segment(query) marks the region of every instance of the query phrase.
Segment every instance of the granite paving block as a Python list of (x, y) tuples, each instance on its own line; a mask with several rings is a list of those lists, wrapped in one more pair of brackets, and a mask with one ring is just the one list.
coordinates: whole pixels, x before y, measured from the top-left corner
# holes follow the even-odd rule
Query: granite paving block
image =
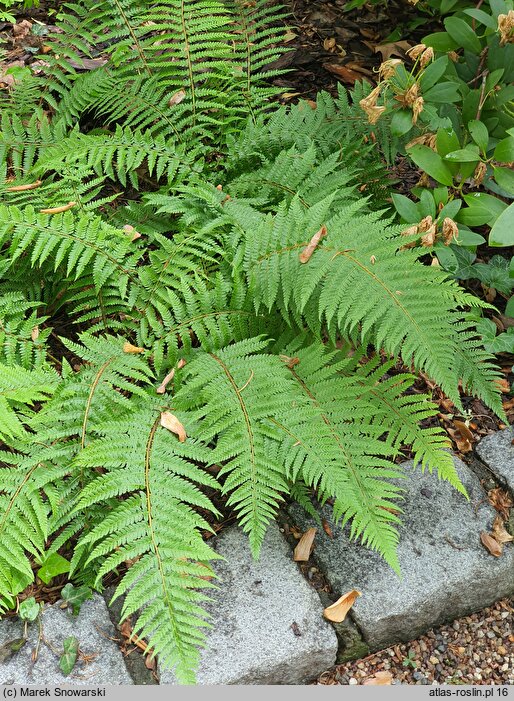
[[(402, 572), (402, 579), (376, 554), (349, 540), (346, 532), (332, 525), (334, 539), (330, 539), (319, 527), (315, 538), (314, 557), (338, 596), (354, 588), (363, 592), (352, 608), (352, 616), (373, 651), (397, 642), (413, 639), (433, 626), (483, 608), (500, 598), (514, 594), (514, 544), (508, 542), (501, 557), (495, 559), (480, 543), (480, 531), (490, 530), (496, 514), (490, 505), (484, 501), (485, 496), (478, 479), (461, 461), (455, 458), (456, 468), (471, 497), (469, 502), (447, 482), (439, 481), (436, 476), (412, 468), (412, 461), (402, 465), (411, 478), (401, 481), (406, 490), (398, 553)], [(295, 504), (290, 511), (292, 518), (302, 530), (317, 524)], [(330, 520), (330, 506), (322, 508), (322, 516)]]
[[(133, 683), (126, 669), (120, 649), (113, 640), (116, 636), (104, 599), (97, 594), (92, 599), (85, 602), (82, 606), (78, 617), (72, 617), (68, 611), (60, 608), (59, 604), (45, 607), (41, 615), (41, 631), (44, 639), (40, 643), (36, 662), (32, 661), (32, 654), (37, 645), (39, 627), (37, 622), (28, 625), (28, 639), (24, 646), (8, 661), (0, 664), (0, 684), (55, 685), (69, 684), (73, 685), (94, 684), (129, 684)], [(68, 676), (63, 675), (59, 668), (59, 657), (63, 649), (63, 639), (74, 635), (79, 641), (79, 658), (72, 673)], [(0, 646), (9, 641), (23, 637), (23, 623), (14, 617), (0, 621)]]
[[(220, 589), (210, 595), (216, 600), (208, 605), (214, 627), (207, 634), (207, 647), (202, 653), (197, 679), (198, 684), (300, 684), (310, 680), (334, 664), (337, 650), (337, 639), (331, 626), (323, 619), (321, 602), (316, 592), (307, 582), (292, 559), (292, 552), (277, 526), (274, 522), (269, 526), (258, 562), (252, 559), (247, 538), (239, 528), (233, 527), (222, 532), (215, 545), (217, 551), (225, 557), (227, 561), (217, 561), (214, 566), (220, 578)], [(176, 680), (172, 672), (161, 670), (161, 684), (175, 684)]]
[(514, 491), (514, 447), (513, 443), (514, 437), (514, 428), (510, 427), (503, 430), (498, 431), (482, 439), (477, 446), (476, 450), (479, 456), (496, 475)]

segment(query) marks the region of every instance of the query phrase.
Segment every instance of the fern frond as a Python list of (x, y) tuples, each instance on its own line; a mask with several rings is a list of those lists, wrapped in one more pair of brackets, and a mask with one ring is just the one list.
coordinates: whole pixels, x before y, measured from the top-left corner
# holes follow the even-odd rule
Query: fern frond
[(234, 506), (243, 530), (248, 533), (253, 554), (258, 555), (267, 524), (274, 516), (278, 505), (287, 489), (282, 467), (277, 454), (277, 444), (269, 439), (265, 426), (265, 420), (280, 413), (291, 404), (291, 385), (286, 370), (278, 358), (261, 353), (267, 347), (267, 341), (258, 338), (244, 340), (213, 353), (201, 353), (186, 365), (184, 385), (176, 396), (177, 404), (196, 408), (194, 419), (200, 422), (197, 435), (206, 443), (217, 439), (213, 459), (223, 464), (219, 477), (225, 477), (223, 491), (230, 494), (228, 504)]
[(60, 214), (38, 214), (31, 205), (24, 208), (0, 206), (0, 244), (9, 243), (9, 252), (12, 263), (25, 254), (30, 255), (31, 266), (39, 266), (51, 259), (55, 271), (60, 265), (66, 276), (72, 276), (76, 278), (88, 268), (92, 271), (95, 287), (99, 290), (109, 277), (116, 276), (121, 294), (129, 279), (136, 277), (133, 271), (135, 260), (134, 254), (130, 250), (130, 242), (123, 232), (108, 225), (100, 218), (92, 214), (81, 214), (77, 216), (70, 210)]
[(339, 374), (346, 361), (335, 362), (338, 354), (328, 351), (320, 342), (310, 346), (299, 348), (292, 357), (285, 356), (284, 361), (295, 384), (297, 398), (291, 408), (272, 419), (272, 423), (283, 434), (281, 456), (289, 478), (295, 483), (299, 477), (309, 486), (316, 488), (322, 499), (334, 498), (334, 518), (350, 524), (350, 538), (361, 538), (365, 545), (379, 552), (395, 570), (399, 569), (396, 551), (398, 535), (394, 525), (400, 520), (393, 513), (399, 511), (396, 501), (401, 491), (391, 480), (401, 478), (403, 472), (389, 459), (398, 452), (386, 433), (385, 440), (380, 440), (384, 433), (384, 427), (374, 421), (373, 408), (356, 394), (353, 379), (348, 380)]
[(45, 401), (51, 396), (58, 382), (57, 374), (47, 368), (35, 368), (31, 370), (22, 367), (0, 363), (0, 440), (8, 441), (23, 436), (25, 432), (24, 424), (16, 409), (20, 409), (25, 405), (32, 405), (36, 402)]
[(134, 633), (147, 639), (153, 655), (157, 654), (164, 665), (174, 667), (179, 681), (192, 684), (199, 657), (198, 648), (204, 641), (203, 627), (207, 625), (201, 604), (207, 597), (201, 590), (214, 586), (204, 578), (213, 574), (207, 563), (217, 556), (202, 539), (201, 531), (211, 529), (207, 522), (196, 512), (197, 507), (215, 513), (213, 506), (196, 485), (216, 486), (215, 480), (197, 465), (211, 461), (211, 452), (194, 440), (181, 445), (176, 437), (160, 425), (160, 409), (156, 401), (149, 398), (146, 402), (141, 402), (127, 419), (105, 425), (104, 435), (89, 445), (75, 460), (77, 467), (91, 469), (100, 466), (107, 472), (87, 485), (76, 508), (82, 510), (97, 504), (109, 504), (109, 497), (125, 494), (125, 499), (109, 510), (104, 517), (78, 544), (78, 554), (85, 547), (89, 553), (89, 560), (97, 565), (97, 582), (127, 559), (136, 560), (117, 588), (115, 597), (125, 594), (122, 619), (142, 609), (134, 626)]
[[(259, 304), (270, 310), (276, 299), (281, 299), (286, 312), (294, 306), (303, 313), (311, 328), (329, 327), (332, 333), (383, 348), (391, 355), (400, 355), (406, 364), (424, 370), (434, 378), (457, 406), (462, 407), (457, 384), (462, 377), (464, 361), (456, 367), (455, 356), (458, 351), (459, 316), (451, 302), (452, 292), (458, 288), (441, 273), (417, 262), (420, 250), (401, 250), (401, 237), (376, 214), (361, 214), (362, 202), (331, 213), (333, 198), (329, 197), (307, 210), (295, 197), (290, 207), (281, 206), (276, 216), (267, 219), (260, 228), (246, 230), (245, 262), (250, 288)], [(465, 370), (468, 381), (475, 380), (473, 392), (490, 382), (491, 369), (483, 361), (475, 365), (476, 370)], [(324, 226), (327, 231), (306, 263), (301, 263), (299, 257), (314, 235)], [(498, 396), (498, 392), (490, 388), (490, 396)]]
[[(46, 462), (46, 450), (38, 445), (37, 453), (30, 456), (0, 450), (0, 614), (7, 608), (12, 608), (19, 593), (34, 580), (30, 557), (43, 554), (45, 547), (45, 543), (50, 531), (48, 524), (49, 504), (45, 492), (51, 488), (52, 483), (56, 483), (65, 476), (66, 470), (57, 468)], [(6, 428), (2, 419), (2, 428)]]
[(41, 303), (28, 301), (21, 292), (8, 292), (0, 295), (0, 361), (8, 365), (18, 365), (28, 369), (43, 365), (46, 360), (46, 344), (52, 328), (44, 327), (47, 316), (38, 316), (37, 310)]

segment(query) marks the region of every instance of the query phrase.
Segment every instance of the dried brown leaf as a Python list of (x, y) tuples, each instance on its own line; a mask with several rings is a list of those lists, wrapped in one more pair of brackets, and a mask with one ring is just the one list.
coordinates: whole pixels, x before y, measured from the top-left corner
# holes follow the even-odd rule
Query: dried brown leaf
[(511, 507), (512, 509), (513, 503), (509, 494), (500, 488), (496, 488), (488, 491), (488, 497), (489, 501), (495, 510), (502, 516), (504, 520), (508, 520)]
[(340, 78), (343, 82), (348, 83), (352, 85), (358, 80), (362, 80), (362, 73), (355, 70), (342, 65), (336, 64), (326, 63), (322, 65), (326, 70)]
[(474, 436), (465, 422), (460, 421), (455, 419), (453, 423), (456, 428), (459, 432), (463, 438), (467, 439), (471, 444), (474, 440)]
[(324, 225), (314, 234), (309, 243), (304, 249), (299, 256), (300, 262), (304, 264), (308, 262), (313, 254), (321, 239), (327, 234), (327, 230)]
[(411, 44), (406, 41), (397, 41), (399, 42), (388, 43), (380, 45), (376, 45), (374, 48), (374, 53), (380, 53), (384, 62), (393, 56), (403, 57), (407, 51), (411, 48)]
[(361, 596), (361, 592), (357, 590), (352, 590), (342, 595), (334, 604), (324, 609), (324, 615), (327, 620), (338, 623), (342, 622), (358, 597)]
[(158, 394), (164, 394), (166, 391), (167, 386), (169, 382), (173, 379), (175, 372), (175, 368), (173, 368), (165, 377), (162, 382), (156, 390), (157, 395)]
[(322, 523), (323, 529), (326, 534), (329, 538), (333, 539), (333, 533), (331, 528), (330, 525), (326, 519), (322, 519)]
[(144, 352), (145, 350), (144, 348), (135, 346), (129, 342), (125, 342), (123, 346), (123, 351), (124, 353), (133, 354), (139, 354)]
[(294, 550), (294, 555), (293, 559), (297, 562), (303, 562), (308, 561), (313, 547), (314, 538), (316, 534), (316, 528), (309, 528), (302, 536), (296, 546)]
[(393, 680), (393, 676), (391, 672), (386, 670), (378, 671), (371, 677), (367, 679), (363, 682), (363, 685), (391, 685)]
[(499, 557), (502, 555), (503, 547), (496, 539), (489, 534), (484, 531), (480, 535), (480, 539), (485, 548), (489, 551), (489, 553), (495, 557)]
[(20, 192), (32, 190), (38, 188), (42, 184), (42, 180), (36, 180), (35, 182), (27, 184), (8, 187), (6, 190), (8, 192)]
[(51, 214), (49, 215), (61, 213), (69, 210), (75, 206), (77, 202), (70, 202), (66, 205), (52, 208), (40, 209), (40, 213), (49, 214)]
[(514, 537), (505, 529), (503, 519), (498, 515), (495, 519), (493, 525), (492, 534), (491, 534), (498, 543), (501, 544), (514, 541)]
[(173, 106), (180, 104), (184, 99), (187, 93), (183, 90), (179, 90), (169, 99), (168, 104), (170, 107)]
[(185, 429), (183, 425), (177, 418), (177, 417), (169, 412), (162, 412), (160, 422), (161, 426), (165, 428), (171, 432), (177, 435), (180, 442), (184, 442), (186, 440), (187, 436)]

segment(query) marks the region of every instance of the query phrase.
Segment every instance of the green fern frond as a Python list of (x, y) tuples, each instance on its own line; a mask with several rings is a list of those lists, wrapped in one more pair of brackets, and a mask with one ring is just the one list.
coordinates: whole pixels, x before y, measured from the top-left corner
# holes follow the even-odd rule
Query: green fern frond
[(299, 348), (293, 357), (287, 356), (283, 359), (295, 384), (297, 398), (288, 412), (284, 410), (271, 421), (282, 433), (282, 445), (281, 456), (289, 478), (295, 482), (300, 478), (310, 487), (315, 487), (323, 500), (334, 498), (334, 516), (336, 520), (342, 519), (343, 524), (350, 522), (350, 538), (360, 537), (365, 545), (379, 552), (395, 570), (399, 569), (396, 551), (398, 535), (393, 525), (400, 520), (393, 513), (399, 510), (396, 502), (401, 490), (389, 480), (402, 478), (402, 471), (389, 459), (398, 452), (381, 424), (374, 421), (373, 407), (356, 395), (353, 378), (348, 380), (340, 374), (346, 363), (340, 360), (336, 363), (337, 353), (328, 351), (321, 343)]
[(128, 559), (135, 561), (117, 588), (115, 597), (125, 594), (122, 619), (142, 609), (134, 626), (134, 633), (147, 639), (153, 655), (158, 655), (163, 664), (174, 668), (180, 682), (194, 683), (194, 672), (199, 660), (198, 646), (204, 643), (202, 628), (206, 626), (206, 615), (200, 605), (208, 598), (201, 590), (214, 586), (204, 578), (213, 574), (207, 562), (218, 557), (202, 539), (201, 531), (212, 529), (195, 509), (199, 508), (216, 513), (213, 506), (196, 485), (216, 486), (215, 480), (197, 465), (211, 462), (211, 452), (192, 439), (181, 445), (176, 437), (160, 425), (160, 406), (148, 396), (147, 401), (139, 404), (127, 419), (105, 425), (104, 436), (91, 443), (76, 459), (77, 467), (91, 469), (101, 466), (106, 472), (88, 485), (83, 491), (77, 510), (86, 509), (95, 504), (109, 504), (110, 496), (125, 495), (125, 499), (108, 511), (105, 516), (78, 544), (78, 555), (84, 547), (89, 553), (89, 561), (96, 563), (98, 584), (102, 577)]
[(223, 491), (230, 494), (228, 504), (234, 506), (243, 530), (248, 533), (253, 554), (258, 555), (267, 524), (274, 516), (278, 505), (287, 489), (282, 465), (278, 459), (277, 444), (269, 439), (264, 421), (289, 408), (292, 401), (291, 386), (286, 370), (278, 358), (261, 353), (268, 343), (261, 339), (247, 339), (212, 353), (201, 353), (186, 365), (184, 385), (176, 395), (177, 406), (195, 407), (194, 419), (199, 422), (198, 436), (206, 443), (216, 439), (216, 447), (212, 459), (223, 464), (219, 477), (225, 477)]
[(47, 350), (46, 345), (52, 329), (46, 326), (47, 317), (38, 315), (37, 310), (41, 303), (28, 301), (21, 292), (7, 292), (0, 295), (0, 361), (9, 366), (21, 366), (27, 369), (34, 367), (41, 366), (45, 363)]
[[(364, 204), (358, 203), (331, 213), (333, 198), (329, 197), (307, 210), (296, 197), (290, 207), (281, 206), (275, 217), (266, 219), (260, 228), (246, 230), (245, 263), (250, 287), (258, 304), (270, 309), (277, 299), (282, 299), (285, 310), (296, 307), (314, 330), (325, 323), (332, 333), (383, 348), (391, 355), (400, 355), (406, 364), (424, 370), (434, 378), (457, 406), (462, 407), (458, 385), (465, 371), (468, 383), (474, 380), (473, 391), (482, 391), (482, 386), (489, 386), (491, 369), (484, 361), (477, 363), (474, 370), (464, 369), (465, 359), (456, 366), (455, 355), (458, 351), (459, 316), (451, 302), (452, 292), (458, 288), (443, 273), (418, 263), (419, 250), (401, 250), (402, 238), (375, 214), (360, 214)], [(307, 262), (301, 263), (300, 257), (312, 238), (323, 226), (328, 234), (320, 239)], [(499, 396), (495, 388), (489, 388), (490, 397)]]
[(200, 157), (199, 150), (189, 149), (186, 154), (183, 146), (174, 144), (160, 135), (154, 136), (148, 131), (132, 130), (127, 127), (123, 128), (118, 125), (114, 133), (100, 136), (85, 135), (78, 133), (73, 133), (48, 152), (46, 157), (38, 163), (39, 169), (60, 171), (63, 163), (74, 168), (87, 166), (98, 176), (120, 181), (123, 186), (127, 186), (127, 176), (133, 188), (138, 188), (138, 170), (144, 163), (149, 176), (155, 175), (157, 182), (164, 176), (168, 185), (181, 180), (191, 172), (198, 172)]
[[(19, 593), (34, 580), (30, 557), (41, 555), (45, 550), (45, 543), (50, 531), (48, 523), (49, 505), (45, 492), (50, 490), (52, 483), (56, 483), (65, 476), (66, 470), (57, 468), (46, 462), (47, 452), (44, 447), (38, 446), (36, 454), (29, 456), (0, 450), (0, 614), (7, 608), (12, 608)], [(2, 418), (2, 427), (6, 429)]]
[(66, 276), (72, 276), (76, 278), (88, 268), (92, 271), (95, 287), (99, 290), (109, 277), (116, 276), (121, 294), (129, 279), (136, 277), (133, 271), (136, 258), (132, 252), (130, 242), (123, 232), (108, 225), (100, 218), (92, 214), (75, 215), (71, 210), (60, 214), (38, 214), (31, 205), (24, 208), (0, 206), (0, 244), (8, 243), (12, 263), (25, 254), (30, 256), (31, 266), (39, 266), (51, 259), (55, 271), (60, 265)]
[(17, 410), (22, 408), (26, 405), (32, 405), (36, 402), (46, 401), (52, 394), (57, 384), (58, 379), (56, 373), (47, 368), (35, 368), (31, 370), (16, 365), (0, 363), (0, 440), (8, 441), (14, 438), (22, 437), (25, 433), (24, 423)]

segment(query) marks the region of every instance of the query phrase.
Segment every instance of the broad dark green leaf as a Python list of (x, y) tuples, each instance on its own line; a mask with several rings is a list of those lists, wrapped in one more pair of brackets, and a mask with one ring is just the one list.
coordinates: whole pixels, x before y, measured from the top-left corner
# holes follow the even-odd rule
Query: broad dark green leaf
[(439, 154), (427, 147), (422, 145), (415, 145), (408, 152), (413, 161), (424, 171), (438, 182), (444, 185), (452, 185), (453, 181), (453, 177), (450, 170)]
[(514, 203), (513, 203), (504, 210), (496, 220), (489, 234), (489, 245), (501, 247), (510, 246), (514, 245)]

